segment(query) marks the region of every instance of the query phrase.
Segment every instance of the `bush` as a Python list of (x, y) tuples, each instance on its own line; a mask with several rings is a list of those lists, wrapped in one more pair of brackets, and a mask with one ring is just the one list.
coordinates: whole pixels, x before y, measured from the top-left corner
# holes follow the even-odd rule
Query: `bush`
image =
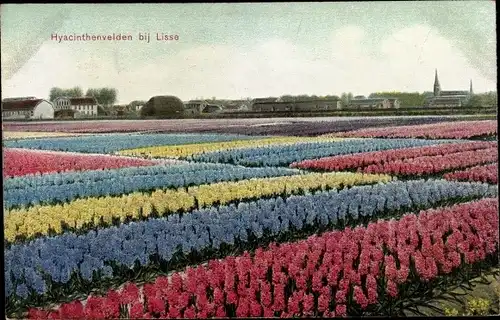
[(159, 118), (179, 118), (183, 116), (184, 110), (184, 105), (182, 101), (178, 98), (174, 96), (154, 96), (141, 108), (140, 113), (141, 117), (145, 117), (152, 116)]

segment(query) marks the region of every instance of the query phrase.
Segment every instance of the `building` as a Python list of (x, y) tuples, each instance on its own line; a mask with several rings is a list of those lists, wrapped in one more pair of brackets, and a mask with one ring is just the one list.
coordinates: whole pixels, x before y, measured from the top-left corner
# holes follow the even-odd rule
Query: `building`
[(396, 98), (388, 98), (388, 100), (390, 104), (390, 108), (394, 108), (396, 109), (400, 108), (401, 104), (400, 100)]
[(205, 100), (189, 100), (191, 101), (184, 102), (184, 113), (187, 114), (199, 114), (203, 112), (203, 110), (210, 104)]
[(90, 116), (98, 116), (98, 109), (99, 105), (94, 97), (59, 97), (54, 100), (54, 107), (55, 111), (63, 110), (66, 109), (70, 109), (75, 111), (75, 117)]
[[(355, 99), (351, 100), (348, 104), (349, 108), (362, 109), (372, 109), (376, 108), (381, 109), (387, 109), (391, 108), (391, 104), (390, 99), (386, 98), (372, 98), (368, 99)], [(397, 102), (393, 101), (392, 105), (397, 104), (399, 108), (399, 101)]]
[(245, 100), (234, 100), (229, 102), (224, 105), (224, 112), (232, 112), (247, 111), (250, 109), (250, 105), (249, 101)]
[(435, 71), (435, 78), (433, 91), (433, 95), (426, 98), (424, 105), (428, 107), (460, 107), (466, 105), (469, 101), (472, 95), (473, 95), (472, 80), (470, 80), (470, 86), (469, 90), (462, 90), (442, 91), (441, 88), (438, 77), (437, 68)]
[(277, 102), (262, 102), (253, 104), (252, 110), (258, 112), (299, 112), (322, 111), (341, 109), (342, 105), (340, 100), (328, 100), (316, 99), (318, 100), (299, 101)]
[[(278, 102), (279, 102), (279, 98), (273, 97), (270, 97), (266, 98), (254, 98), (251, 102), (251, 110), (256, 111), (260, 111), (265, 112), (265, 110), (259, 110), (262, 108), (266, 109), (270, 106), (268, 106), (264, 104)], [(263, 106), (261, 106), (261, 104), (263, 104), (265, 105)]]
[(14, 98), (6, 99), (2, 101), (2, 119), (53, 119), (55, 110), (53, 104), (47, 100), (41, 99), (37, 99), (33, 97), (26, 98)]
[(222, 112), (223, 108), (221, 106), (212, 104), (209, 104), (203, 108), (202, 112), (205, 113), (217, 113)]

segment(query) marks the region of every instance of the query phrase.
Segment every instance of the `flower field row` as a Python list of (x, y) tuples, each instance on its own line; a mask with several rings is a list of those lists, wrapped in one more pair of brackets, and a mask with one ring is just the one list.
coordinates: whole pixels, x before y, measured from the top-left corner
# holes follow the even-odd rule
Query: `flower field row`
[[(195, 252), (202, 253), (209, 249), (219, 250), (222, 244), (232, 245), (248, 243), (251, 239), (272, 238), (293, 230), (297, 232), (310, 228), (327, 227), (332, 228), (344, 224), (365, 222), (406, 210), (429, 208), (445, 201), (464, 201), (472, 198), (497, 196), (498, 188), (487, 184), (438, 180), (420, 180), (355, 187), (348, 189), (319, 192), (313, 195), (266, 199), (261, 199), (254, 202), (199, 210), (184, 215), (174, 214), (161, 219), (151, 219), (98, 230), (79, 235), (69, 232), (57, 236), (40, 238), (25, 244), (14, 244), (5, 250), (5, 262), (6, 296), (16, 295), (20, 298), (27, 298), (29, 293), (42, 294), (53, 288), (51, 283), (72, 283), (71, 290), (77, 290), (76, 280), (88, 289), (98, 277), (110, 278), (117, 275), (119, 267), (132, 268), (137, 264), (144, 266), (158, 260), (167, 262), (172, 260), (177, 252), (182, 252), (186, 255)], [(73, 277), (74, 272), (79, 275), (77, 280)]]
[(4, 148), (3, 177), (24, 176), (22, 175), (70, 171), (77, 170), (89, 170), (106, 169), (135, 166), (149, 166), (157, 164), (159, 162), (142, 159), (137, 159), (126, 157), (102, 155), (70, 154), (59, 152), (44, 152), (36, 150), (28, 150)]
[(27, 206), (42, 203), (49, 204), (55, 202), (67, 202), (78, 198), (95, 197), (108, 195), (113, 196), (148, 190), (185, 187), (227, 181), (235, 181), (254, 178), (263, 178), (301, 174), (306, 173), (293, 169), (271, 167), (263, 168), (249, 168), (224, 164), (192, 163), (177, 165), (160, 165), (141, 167), (132, 167), (106, 170), (80, 171), (41, 175), (16, 177), (4, 180), (4, 208), (8, 209), (19, 206)]
[[(57, 122), (32, 123), (15, 122), (3, 123), (4, 129), (8, 131), (70, 132), (95, 133), (124, 132), (163, 132), (184, 133), (193, 132), (210, 134), (215, 133), (254, 135), (301, 135), (313, 136), (325, 133), (352, 130), (370, 127), (384, 127), (396, 124), (401, 125), (411, 125), (449, 121), (455, 121), (460, 118), (439, 117), (435, 116), (423, 117), (409, 117), (370, 118), (360, 117), (344, 118), (326, 121), (318, 118), (307, 121), (299, 118), (292, 121), (290, 118), (278, 119), (255, 118), (251, 119), (196, 119), (139, 121), (117, 120), (113, 121)], [(263, 125), (271, 122), (275, 125)]]
[(481, 166), (472, 167), (465, 170), (448, 173), (443, 176), (446, 180), (454, 180), (477, 181), (486, 182), (494, 184), (498, 184), (498, 161), (497, 163)]
[(70, 132), (93, 133), (128, 132), (185, 132), (194, 132), (198, 131), (203, 132), (207, 129), (220, 127), (228, 124), (235, 125), (243, 125), (256, 124), (266, 122), (266, 119), (231, 119), (230, 121), (223, 119), (183, 119), (181, 120), (170, 119), (166, 120), (150, 120), (146, 121), (126, 120), (99, 121), (69, 122), (53, 122), (48, 125), (45, 123), (7, 123), (3, 125), (7, 130), (14, 131), (49, 131)]
[(392, 307), (397, 307), (398, 299), (413, 298), (420, 293), (409, 290), (411, 284), (431, 281), (464, 267), (463, 262), (470, 264), (484, 260), (498, 251), (498, 199), (485, 199), (480, 201), (406, 215), (400, 220), (380, 221), (367, 226), (325, 233), (296, 243), (272, 244), (266, 250), (258, 249), (253, 256), (246, 252), (241, 256), (209, 261), (208, 265), (189, 268), (183, 273), (175, 273), (170, 277), (160, 277), (141, 288), (132, 283), (127, 284), (121, 291), (111, 290), (103, 297), (90, 296), (84, 305), (79, 301), (68, 303), (53, 311), (33, 309), (29, 313), (29, 318), (117, 318), (121, 315), (130, 318), (147, 318), (160, 317), (175, 318), (240, 317), (274, 317), (314, 316), (327, 317), (357, 315), (376, 310), (390, 316)]
[(117, 197), (105, 196), (107, 197), (79, 199), (62, 205), (33, 206), (29, 208), (13, 209), (5, 212), (4, 219), (4, 233), (6, 241), (13, 241), (18, 237), (32, 238), (38, 234), (47, 235), (50, 230), (58, 234), (63, 232), (65, 227), (80, 229), (89, 224), (97, 227), (103, 220), (107, 225), (111, 224), (115, 218), (123, 222), (128, 218), (137, 219), (149, 217), (155, 209), (158, 215), (164, 215), (176, 212), (180, 210), (187, 211), (213, 205), (217, 203), (224, 205), (233, 201), (285, 194), (290, 195), (305, 190), (327, 189), (361, 184), (390, 181), (390, 176), (382, 175), (368, 175), (353, 173), (314, 173), (301, 175), (253, 179), (234, 182), (223, 182), (173, 190), (166, 190), (156, 189), (151, 195), (137, 192)]
[(178, 145), (228, 141), (237, 140), (239, 141), (250, 140), (263, 137), (257, 137), (242, 135), (212, 134), (110, 134), (106, 135), (94, 135), (74, 137), (29, 139), (13, 141), (4, 141), (5, 147), (48, 150), (89, 153), (112, 153), (124, 149), (169, 145)]
[(250, 140), (233, 141), (209, 143), (180, 145), (176, 146), (161, 146), (149, 147), (118, 151), (118, 154), (124, 155), (137, 156), (146, 155), (146, 156), (158, 158), (159, 157), (184, 158), (198, 154), (216, 151), (221, 151), (233, 149), (243, 149), (255, 147), (259, 147), (279, 145), (293, 145), (299, 143), (309, 143), (330, 142), (341, 141), (341, 138), (325, 138), (303, 137), (273, 137), (269, 138), (266, 138)]
[(245, 124), (226, 126), (222, 125), (216, 126), (209, 126), (202, 128), (184, 128), (183, 131), (198, 132), (225, 133), (259, 135), (276, 135), (299, 136), (316, 136), (329, 133), (351, 131), (363, 128), (370, 128), (385, 127), (397, 125), (403, 126), (406, 125), (415, 125), (433, 123), (446, 121), (450, 122), (460, 120), (460, 118), (438, 117), (386, 117), (382, 118), (376, 117), (343, 117), (333, 120), (324, 120), (320, 118), (313, 121), (298, 121), (295, 119), (290, 122), (277, 123), (273, 125), (243, 125)]
[(324, 136), (353, 137), (360, 137), (373, 138), (377, 137), (384, 138), (418, 138), (445, 139), (449, 138), (454, 139), (466, 139), (478, 136), (489, 135), (497, 135), (497, 120), (486, 120), (484, 121), (474, 121), (446, 122), (434, 124), (429, 124), (410, 126), (400, 126), (381, 128), (368, 128), (336, 134), (328, 134)]
[(201, 162), (224, 163), (231, 163), (248, 166), (287, 166), (294, 162), (310, 159), (316, 159), (322, 157), (373, 151), (407, 148), (411, 147), (433, 145), (451, 142), (448, 140), (437, 140), (431, 141), (427, 140), (399, 139), (361, 139), (357, 140), (349, 140), (333, 142), (303, 143), (284, 146), (274, 146), (263, 148), (237, 149), (200, 154), (189, 157), (186, 159)]
[(442, 156), (454, 153), (472, 150), (484, 149), (498, 146), (498, 142), (472, 142), (468, 143), (455, 143), (418, 147), (398, 149), (391, 149), (387, 150), (329, 157), (311, 160), (306, 160), (299, 163), (292, 163), (290, 166), (294, 168), (313, 169), (320, 169), (332, 171), (361, 168), (374, 164), (377, 165), (392, 161), (410, 159), (425, 156)]
[(399, 160), (382, 164), (374, 165), (370, 165), (363, 169), (363, 172), (368, 173), (383, 173), (401, 175), (407, 175), (416, 176), (433, 174), (448, 170), (464, 168), (481, 164), (489, 163), (498, 161), (498, 149), (496, 148), (491, 148), (472, 151), (459, 152), (441, 156), (424, 156), (406, 160)]
[(5, 131), (7, 132), (3, 132), (3, 139), (9, 140), (12, 139), (24, 139), (37, 138), (56, 137), (60, 137), (79, 136), (86, 135), (84, 134), (75, 133), (53, 132), (39, 132), (19, 131)]

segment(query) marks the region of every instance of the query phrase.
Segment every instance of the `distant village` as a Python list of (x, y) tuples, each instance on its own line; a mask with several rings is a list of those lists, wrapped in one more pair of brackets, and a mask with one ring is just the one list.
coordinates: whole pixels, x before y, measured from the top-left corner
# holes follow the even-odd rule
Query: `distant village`
[[(305, 112), (327, 111), (331, 110), (396, 109), (401, 108), (401, 102), (398, 98), (389, 96), (381, 97), (375, 97), (355, 96), (346, 100), (336, 96), (300, 98), (289, 96), (274, 97), (234, 100), (203, 100), (203, 99), (183, 101), (183, 116), (190, 117), (202, 114), (255, 112), (256, 113)], [(144, 104), (115, 105), (105, 106), (101, 104), (93, 97), (59, 97), (51, 101), (35, 97), (17, 97), (2, 99), (2, 119), (44, 119), (93, 118), (105, 116), (114, 117), (119, 117), (127, 114), (134, 113), (139, 116)], [(472, 82), (471, 80), (469, 90), (462, 90), (442, 91), (436, 69), (433, 90), (426, 96), (422, 106), (431, 108), (442, 107), (460, 107), (466, 105), (473, 94)], [(150, 101), (163, 97), (161, 96), (151, 97)]]

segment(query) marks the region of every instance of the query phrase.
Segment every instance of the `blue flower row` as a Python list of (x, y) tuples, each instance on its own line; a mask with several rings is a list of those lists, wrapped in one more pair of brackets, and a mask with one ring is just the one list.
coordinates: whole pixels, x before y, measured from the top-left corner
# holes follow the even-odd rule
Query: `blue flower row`
[(93, 153), (112, 153), (120, 150), (154, 146), (192, 144), (196, 143), (219, 142), (237, 140), (259, 139), (263, 136), (251, 136), (232, 134), (109, 134), (105, 135), (80, 136), (72, 137), (43, 138), (35, 139), (11, 140), (4, 141), (5, 147), (36, 149), (74, 152)]
[(297, 161), (312, 159), (329, 156), (333, 156), (356, 153), (415, 147), (448, 143), (456, 143), (460, 141), (456, 140), (436, 140), (414, 139), (359, 139), (333, 142), (303, 143), (291, 145), (285, 145), (260, 148), (236, 149), (224, 151), (218, 151), (194, 155), (187, 159), (202, 162), (227, 163), (231, 163), (248, 166), (285, 166)]
[(293, 226), (298, 231), (309, 225), (322, 226), (348, 218), (356, 220), (362, 217), (375, 217), (396, 210), (407, 210), (429, 207), (445, 200), (458, 200), (471, 197), (496, 196), (499, 187), (481, 183), (455, 182), (440, 180), (414, 180), (412, 181), (398, 181), (382, 184), (355, 187), (348, 189), (318, 192), (312, 195), (298, 196), (284, 198), (263, 199), (253, 202), (207, 209), (196, 210), (184, 215), (174, 214), (165, 218), (131, 223), (90, 232), (83, 235), (68, 233), (59, 236), (40, 238), (25, 244), (17, 244), (5, 250), (5, 296), (15, 295), (25, 299), (28, 289), (40, 294), (47, 292), (47, 284), (42, 277), (42, 273), (48, 275), (52, 281), (64, 284), (69, 282), (72, 272), (77, 272), (86, 280), (92, 280), (94, 271), (99, 271), (105, 277), (113, 277), (113, 269), (105, 263), (113, 262), (123, 266), (132, 267), (137, 260), (140, 265), (147, 265), (152, 255), (157, 254), (165, 261), (170, 261), (175, 253), (179, 250), (186, 254), (210, 248), (218, 250), (222, 243), (234, 244), (236, 240), (247, 242), (250, 235), (260, 238), (265, 235), (274, 236), (287, 231)]
[(118, 195), (160, 188), (175, 188), (214, 183), (224, 181), (235, 181), (254, 178), (262, 178), (293, 175), (305, 172), (286, 168), (250, 168), (225, 164), (201, 163), (191, 163), (193, 164), (169, 165), (161, 165), (141, 167), (132, 167), (116, 169), (72, 172), (20, 177), (15, 177), (4, 181), (4, 208), (9, 209), (16, 206), (27, 206), (39, 203), (67, 202), (78, 198), (93, 197), (109, 195)]

